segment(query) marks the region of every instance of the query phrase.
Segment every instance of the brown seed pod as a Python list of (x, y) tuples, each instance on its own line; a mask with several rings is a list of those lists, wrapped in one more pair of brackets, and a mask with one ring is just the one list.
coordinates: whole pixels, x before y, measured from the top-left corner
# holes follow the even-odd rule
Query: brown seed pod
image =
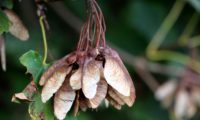
[(90, 60), (86, 61), (86, 62), (84, 66), (84, 70), (82, 82), (82, 90), (84, 94), (87, 97), (85, 98), (91, 99), (95, 97), (97, 90), (97, 84), (100, 80), (100, 78), (102, 63), (98, 61), (93, 60)]
[(105, 98), (107, 93), (108, 86), (105, 80), (103, 79), (101, 79), (97, 86), (97, 92), (94, 98), (89, 100), (90, 104), (91, 104), (91, 108), (95, 109), (96, 108), (98, 107)]
[(73, 88), (71, 89), (77, 90), (81, 89), (81, 82), (82, 78), (83, 68), (81, 67), (80, 66), (78, 70), (77, 70), (71, 75), (70, 80), (70, 86)]
[(108, 95), (119, 104), (122, 105), (124, 105), (125, 104), (123, 100), (121, 99), (117, 93), (117, 91), (113, 89), (113, 88), (109, 86), (108, 89)]
[(76, 94), (74, 90), (70, 87), (69, 83), (69, 79), (67, 78), (60, 89), (59, 89), (55, 95), (54, 100), (54, 113), (56, 117), (60, 120), (63, 120), (64, 119), (66, 115), (69, 111), (70, 110), (75, 99)]
[(127, 73), (126, 75), (120, 64), (117, 60), (109, 56), (107, 56), (106, 59), (106, 61), (104, 69), (104, 74), (105, 78), (109, 85), (113, 87), (115, 89), (121, 94), (125, 96), (130, 96), (130, 87), (127, 77)]
[(42, 90), (41, 97), (42, 95), (42, 100), (45, 104), (46, 102), (46, 101), (50, 99), (53, 95), (62, 85), (67, 75), (71, 71), (71, 67), (62, 67), (53, 73), (53, 74), (47, 81)]
[[(42, 86), (45, 84), (48, 79), (52, 76), (55, 71), (56, 71), (61, 67), (66, 66), (66, 67), (73, 63), (75, 61), (70, 59), (73, 57), (74, 57), (74, 53), (72, 53), (67, 55), (61, 59), (57, 61), (44, 72), (40, 79), (39, 84)], [(71, 60), (68, 60), (69, 59)]]
[(170, 80), (168, 81), (162, 85), (156, 90), (155, 94), (155, 98), (158, 100), (162, 101), (163, 106), (168, 108), (173, 102), (173, 98), (176, 90), (178, 86), (178, 81), (176, 80)]
[(129, 107), (133, 106), (134, 103), (136, 98), (135, 91), (135, 87), (134, 89), (132, 85), (130, 91), (130, 96), (125, 96), (116, 91), (119, 96)]
[(112, 106), (118, 110), (121, 110), (121, 105), (111, 97), (108, 95), (107, 94), (106, 99), (110, 102), (108, 103), (112, 105)]
[(77, 114), (79, 110), (80, 103), (79, 99), (80, 97), (79, 92), (81, 91), (76, 91), (76, 96), (73, 107), (73, 112), (74, 116), (77, 116)]
[(187, 114), (188, 104), (190, 101), (190, 100), (189, 96), (187, 92), (183, 90), (184, 91), (179, 91), (176, 97), (175, 104), (175, 109), (174, 107), (175, 111), (174, 111), (177, 118), (181, 119), (182, 118)]
[(198, 87), (194, 87), (191, 94), (191, 99), (192, 97), (193, 101), (195, 101), (198, 106), (200, 107), (200, 88)]
[(133, 84), (133, 82), (130, 75), (129, 74), (121, 59), (116, 51), (115, 51), (110, 48), (106, 48), (104, 51), (106, 62), (105, 60), (104, 72), (104, 76), (109, 85), (111, 86), (121, 94), (124, 96), (135, 96), (135, 88)]
[(88, 99), (84, 97), (86, 96), (83, 95), (83, 92), (79, 99), (79, 106), (82, 111), (85, 111), (89, 108), (91, 108), (91, 105)]
[(29, 34), (27, 29), (24, 25), (19, 17), (11, 10), (5, 9), (4, 12), (7, 16), (11, 23), (11, 25), (9, 29), (9, 32), (14, 36), (19, 39), (23, 41), (25, 41), (29, 39)]

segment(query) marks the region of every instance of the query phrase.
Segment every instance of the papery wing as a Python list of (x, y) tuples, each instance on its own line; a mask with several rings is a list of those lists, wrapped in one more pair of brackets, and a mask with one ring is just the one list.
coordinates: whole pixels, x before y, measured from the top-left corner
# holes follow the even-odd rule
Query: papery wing
[(86, 98), (91, 99), (95, 97), (97, 90), (97, 84), (100, 80), (100, 76), (101, 72), (102, 63), (98, 61), (92, 60), (90, 61), (88, 61), (85, 65), (83, 77), (82, 82), (82, 90)]
[(111, 97), (109, 96), (110, 95), (106, 96), (106, 99), (109, 103), (110, 104), (115, 108), (119, 110), (121, 110), (121, 105)]
[(193, 101), (195, 101), (200, 108), (200, 87), (198, 86), (199, 87), (194, 87), (191, 93), (191, 98), (192, 96)]
[(79, 100), (79, 105), (81, 110), (84, 111), (85, 111), (89, 108), (91, 108), (91, 105), (88, 99), (87, 99), (82, 91), (80, 91), (79, 94), (80, 95)]
[(181, 118), (185, 117), (187, 109), (188, 109), (188, 103), (190, 98), (189, 97), (188, 93), (186, 91), (182, 90), (180, 90), (177, 95), (175, 101), (175, 109), (174, 107), (175, 114), (178, 119), (183, 119)]
[(4, 13), (5, 13), (12, 24), (9, 29), (9, 32), (14, 36), (23, 41), (27, 40), (29, 38), (29, 34), (27, 29), (24, 25), (19, 17), (11, 10), (6, 9), (5, 11), (4, 9)]
[(77, 116), (77, 114), (79, 110), (80, 103), (79, 100), (80, 96), (79, 91), (76, 91), (76, 95), (75, 100), (73, 106), (73, 112), (74, 116)]
[(162, 100), (168, 97), (169, 96), (171, 96), (175, 91), (177, 87), (177, 81), (175, 80), (171, 80), (165, 83), (160, 87), (157, 89), (155, 95), (156, 99), (161, 100)]
[(105, 98), (107, 93), (108, 86), (105, 80), (101, 79), (97, 86), (97, 93), (94, 98), (89, 100), (90, 103), (92, 108), (94, 109), (98, 107)]
[(111, 87), (109, 85), (108, 91), (108, 95), (119, 104), (122, 105), (126, 104), (124, 102), (119, 96), (116, 90), (115, 90)]
[(106, 62), (104, 68), (104, 76), (108, 84), (111, 86), (121, 94), (125, 96), (130, 96), (130, 90), (131, 86), (132, 86), (134, 85), (129, 83), (131, 82), (128, 82), (133, 80), (131, 79), (129, 74), (123, 69), (127, 69), (119, 62), (118, 61), (118, 60), (108, 56), (106, 58)]
[(136, 96), (135, 95), (135, 91), (132, 87), (130, 91), (131, 91), (130, 94), (130, 96), (125, 96), (121, 94), (116, 90), (111, 87), (109, 87), (108, 94), (116, 101), (121, 105), (125, 105), (123, 104), (125, 103), (130, 107), (134, 104)]
[(53, 74), (53, 73), (59, 69), (61, 67), (66, 66), (66, 67), (70, 64), (66, 62), (66, 59), (70, 57), (71, 56), (73, 55), (70, 55), (74, 53), (72, 53), (68, 55), (57, 61), (50, 67), (45, 71), (41, 77), (40, 81), (39, 82), (39, 83), (42, 87), (46, 82)]
[(54, 113), (56, 117), (60, 120), (63, 120), (66, 116), (67, 112), (68, 113), (72, 106), (75, 99), (76, 94), (74, 90), (70, 87), (68, 79), (67, 78), (65, 83), (64, 81), (64, 84), (62, 86), (55, 95), (54, 100)]
[(65, 67), (58, 69), (47, 81), (42, 90), (41, 97), (42, 95), (42, 100), (44, 103), (52, 97), (55, 92), (57, 92), (57, 91), (62, 85), (67, 75), (71, 71), (71, 67)]
[(70, 84), (72, 88), (72, 89), (77, 90), (81, 89), (81, 84), (82, 74), (83, 72), (81, 66), (75, 73), (74, 72), (70, 78)]

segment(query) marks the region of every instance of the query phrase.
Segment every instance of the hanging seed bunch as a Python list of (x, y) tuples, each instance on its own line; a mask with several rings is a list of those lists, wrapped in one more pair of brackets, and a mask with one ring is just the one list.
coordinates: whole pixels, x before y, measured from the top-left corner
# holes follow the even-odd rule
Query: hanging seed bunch
[(131, 107), (135, 100), (135, 89), (131, 78), (129, 74), (117, 52), (106, 45), (105, 34), (106, 29), (103, 15), (100, 9), (95, 0), (90, 0), (88, 3), (88, 16), (87, 20), (83, 26), (81, 32), (79, 41), (76, 50), (71, 53), (67, 55), (63, 58), (55, 62), (42, 76), (39, 83), (43, 87), (41, 95), (42, 100), (45, 104), (54, 94), (54, 112), (55, 116), (59, 119), (64, 119), (69, 110), (73, 107), (74, 113), (76, 115), (79, 109), (79, 108), (84, 111), (88, 108), (96, 109), (100, 105), (103, 100), (107, 100), (111, 105), (117, 109), (121, 109), (122, 105), (126, 104)]
[(180, 120), (189, 119), (193, 117), (197, 112), (197, 111), (200, 107), (200, 75), (190, 70), (187, 70), (180, 80), (171, 80), (166, 83), (159, 88), (156, 93), (156, 97), (157, 99), (162, 101), (167, 108), (172, 107), (174, 111), (176, 117)]

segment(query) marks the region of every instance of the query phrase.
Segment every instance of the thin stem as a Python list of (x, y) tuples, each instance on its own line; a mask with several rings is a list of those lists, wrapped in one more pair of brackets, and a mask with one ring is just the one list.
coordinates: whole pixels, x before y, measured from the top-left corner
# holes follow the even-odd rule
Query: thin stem
[(180, 37), (178, 41), (180, 45), (187, 45), (189, 38), (193, 32), (195, 28), (199, 21), (199, 17), (200, 19), (199, 14), (200, 13), (195, 12), (192, 16), (186, 27), (184, 31)]
[(176, 1), (174, 5), (166, 18), (157, 32), (148, 46), (146, 52), (147, 56), (151, 59), (153, 59), (156, 54), (157, 49), (158, 49), (165, 38), (169, 32), (170, 30), (173, 26), (180, 15), (183, 8), (184, 8), (185, 2), (184, 0), (176, 0)]
[(171, 60), (179, 63), (184, 65), (188, 64), (188, 63), (189, 60), (193, 61), (194, 64), (191, 67), (191, 69), (195, 70), (196, 72), (200, 73), (200, 63), (198, 61), (194, 60), (188, 56), (180, 53), (165, 50), (159, 51), (158, 50), (158, 49), (166, 36), (170, 30), (173, 26), (180, 15), (181, 12), (184, 7), (185, 3), (185, 1), (181, 0), (177, 0), (174, 5), (172, 9), (162, 24), (158, 31), (155, 35), (147, 48), (147, 50), (146, 52), (148, 57), (152, 60), (157, 60), (155, 61), (164, 60)]
[(44, 17), (42, 16), (40, 16), (39, 21), (42, 33), (43, 38), (44, 50), (43, 63), (44, 66), (46, 63), (47, 56), (48, 52), (47, 40), (46, 36), (46, 32), (44, 22)]
[(188, 64), (189, 61), (192, 61), (193, 64), (190, 66), (191, 68), (192, 69), (199, 73), (200, 73), (200, 63), (197, 61), (186, 55), (179, 53), (171, 51), (163, 50), (158, 51), (156, 52), (156, 56), (154, 56), (153, 60), (171, 60), (175, 62), (177, 62), (184, 65)]
[(0, 34), (0, 51), (1, 63), (3, 71), (6, 71), (6, 58), (5, 45), (5, 41), (3, 35)]

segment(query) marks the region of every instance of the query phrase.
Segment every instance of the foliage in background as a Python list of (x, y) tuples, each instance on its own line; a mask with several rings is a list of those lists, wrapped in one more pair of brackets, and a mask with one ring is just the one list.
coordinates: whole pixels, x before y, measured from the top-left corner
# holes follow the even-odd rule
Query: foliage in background
[[(123, 0), (125, 1), (117, 0), (99, 0), (100, 4), (105, 15), (107, 26), (107, 38), (111, 43), (133, 55), (144, 56), (147, 45), (154, 35), (164, 19), (167, 15), (174, 3), (173, 0), (168, 1), (152, 0)], [(0, 118), (2, 119), (13, 120), (17, 118), (24, 120), (29, 120), (28, 116), (27, 105), (17, 105), (9, 102), (15, 91), (21, 92), (30, 81), (30, 76), (24, 77), (25, 68), (21, 67), (18, 59), (22, 54), (31, 49), (38, 51), (42, 53), (43, 49), (42, 42), (42, 37), (40, 31), (39, 23), (37, 22), (35, 6), (33, 6), (33, 2), (24, 0), (20, 2), (15, 1), (14, 9), (24, 20), (30, 32), (30, 38), (28, 42), (22, 44), (9, 34), (5, 34), (7, 51), (8, 72), (1, 72), (0, 98), (0, 108), (6, 108), (4, 109), (0, 109)], [(134, 75), (137, 93), (137, 100), (133, 108), (125, 108), (121, 111), (117, 111), (111, 108), (107, 109), (103, 107), (95, 111), (89, 111), (85, 113), (81, 112), (77, 118), (71, 117), (68, 119), (77, 120), (101, 120), (103, 119), (108, 120), (112, 119), (121, 120), (161, 120), (169, 120), (171, 116), (161, 105), (159, 102), (154, 99), (154, 95), (142, 80), (141, 77), (136, 75), (136, 70), (129, 64), (127, 64), (130, 72)], [(59, 58), (73, 49), (74, 49), (75, 43), (78, 39), (78, 33), (64, 21), (52, 8), (51, 5), (47, 5), (48, 13), (47, 11), (47, 16), (50, 26), (50, 31), (48, 34), (48, 42), (50, 50), (49, 61), (52, 61)], [(176, 43), (178, 37), (187, 23), (195, 9), (199, 12), (200, 4), (199, 0), (188, 0), (192, 5), (187, 4), (186, 9), (176, 24), (167, 36), (166, 42), (161, 45), (167, 47)], [(65, 7), (78, 18), (85, 20), (84, 11), (84, 2), (79, 0), (74, 1), (72, 0), (65, 0)], [(42, 71), (43, 68), (41, 62), (41, 58), (32, 51), (28, 53), (35, 56), (39, 62), (28, 64), (38, 66), (35, 68), (30, 66), (35, 79), (37, 82), (37, 78), (41, 73), (38, 74), (36, 71)], [(7, 32), (10, 24), (8, 20), (0, 10), (0, 33)], [(5, 7), (12, 8), (12, 0), (3, 0), (7, 2), (0, 3)], [(159, 83), (163, 83), (167, 77), (160, 74), (156, 74)], [(27, 67), (26, 59), (21, 59), (22, 63)], [(188, 53), (186, 49), (182, 48), (179, 50)], [(172, 62), (165, 62), (166, 66)], [(194, 119), (194, 120), (199, 118), (198, 114)], [(198, 29), (197, 31), (193, 33), (198, 34)], [(35, 99), (39, 99), (37, 95)]]

